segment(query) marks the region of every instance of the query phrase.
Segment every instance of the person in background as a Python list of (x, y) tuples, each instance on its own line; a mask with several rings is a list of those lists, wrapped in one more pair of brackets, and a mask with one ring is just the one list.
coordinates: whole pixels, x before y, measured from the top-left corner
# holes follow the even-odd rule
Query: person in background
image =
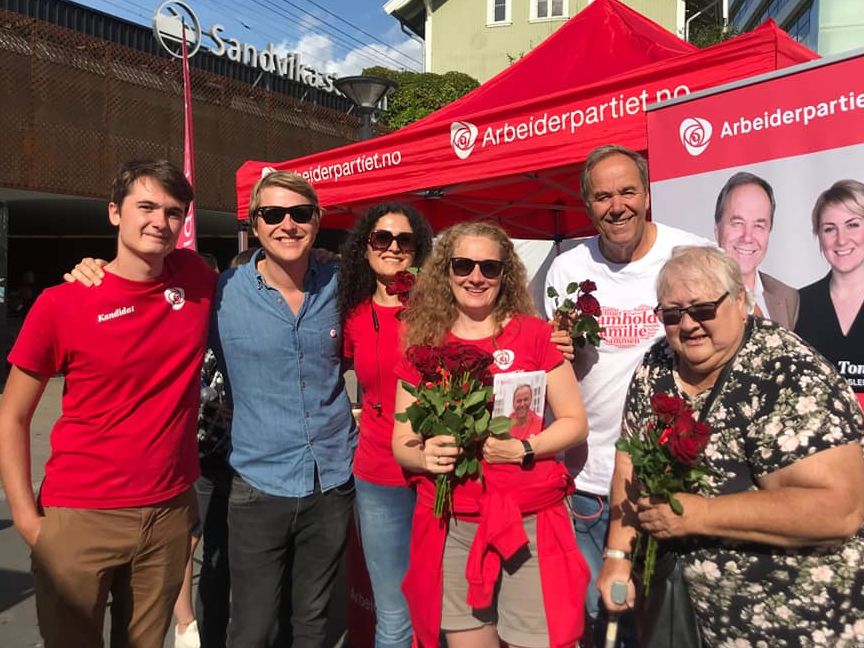
[(776, 207), (773, 189), (769, 183), (760, 177), (748, 172), (739, 172), (731, 176), (719, 193), (715, 209), (715, 235), (718, 245), (739, 263), (746, 289), (754, 296), (754, 314), (769, 318), (792, 330), (797, 319), (799, 307), (798, 291), (758, 269), (766, 255)]
[(415, 491), (394, 458), (391, 444), (396, 378), (394, 370), (400, 355), (400, 314), (410, 286), (395, 286), (396, 274), (422, 264), (432, 247), (432, 230), (424, 218), (412, 208), (398, 203), (384, 203), (371, 208), (356, 224), (342, 245), (337, 303), (343, 319), (343, 353), (346, 361), (353, 364), (363, 397), (359, 426), (359, 439), (353, 466), (356, 488), (356, 511), (365, 562), (370, 576), (375, 605), (375, 648), (409, 648), (413, 635), (407, 605), (401, 590), (401, 583), (408, 565), (411, 525), (415, 503)]
[[(64, 284), (44, 291), (33, 306), (9, 358), (13, 366), (0, 406), (0, 473), (16, 527), (31, 550), (39, 625), (47, 648), (103, 646), (104, 615), (110, 593), (112, 645), (161, 646), (167, 632), (189, 554), (189, 533), (198, 516), (193, 487), (199, 473), (194, 434), (201, 370), (216, 276), (193, 251), (174, 249), (194, 192), (181, 171), (167, 161), (140, 161), (123, 164), (114, 180), (108, 210), (109, 220), (117, 229), (117, 255), (106, 267), (102, 290), (88, 290), (80, 284)], [(30, 421), (49, 377), (62, 372), (65, 380), (61, 415), (51, 432), (52, 450), (37, 502), (31, 486), (29, 441)]]
[[(227, 505), (232, 475), (227, 459), (230, 443), (231, 408), (227, 397), (223, 377), (217, 366), (215, 354), (208, 348), (205, 354), (201, 377), (201, 388), (198, 421), (198, 446), (201, 475), (195, 485), (198, 500), (199, 520), (192, 530), (190, 553), (182, 588), (174, 607), (174, 615), (177, 621), (174, 636), (174, 648), (225, 648), (229, 618), (230, 586), (228, 551)], [(192, 585), (194, 553), (203, 534), (203, 551), (196, 604), (193, 609)], [(219, 273), (218, 262), (213, 254), (200, 253), (214, 272)], [(239, 253), (231, 262), (231, 267), (238, 266), (242, 257)]]
[[(598, 348), (587, 345), (576, 352), (575, 369), (580, 382), (590, 429), (587, 445), (580, 445), (568, 454), (566, 460), (578, 490), (572, 499), (578, 543), (591, 569), (592, 580), (587, 601), (587, 614), (593, 629), (594, 644), (603, 645), (605, 633), (599, 615), (600, 609), (596, 578), (602, 564), (608, 524), (608, 497), (614, 464), (615, 444), (621, 430), (621, 415), (630, 377), (647, 349), (663, 334), (650, 302), (658, 271), (676, 245), (708, 242), (690, 233), (646, 220), (650, 203), (647, 162), (637, 153), (615, 144), (596, 148), (586, 159), (581, 178), (581, 195), (598, 235), (555, 258), (545, 281), (563, 295), (568, 283), (590, 280), (597, 284), (595, 295), (603, 308), (598, 322), (605, 328)], [(547, 297), (546, 308), (548, 319), (554, 319), (555, 303)], [(592, 646), (591, 637), (584, 637), (583, 644)]]
[(809, 342), (833, 364), (857, 394), (858, 401), (864, 408), (864, 183), (849, 179), (836, 182), (819, 196), (812, 211), (812, 229), (818, 240), (820, 251), (832, 269), (823, 279), (801, 289), (801, 311), (795, 332)]
[[(863, 646), (864, 637), (864, 417), (850, 388), (825, 359), (791, 332), (771, 321), (749, 315), (749, 298), (737, 262), (715, 247), (687, 246), (675, 249), (657, 280), (657, 311), (667, 335), (650, 349), (632, 378), (626, 402), (623, 427), (628, 434), (639, 434), (654, 417), (651, 401), (658, 392), (684, 400), (711, 430), (704, 456), (708, 476), (694, 493), (677, 493), (683, 514), (675, 514), (666, 500), (639, 498), (629, 454), (618, 450), (611, 498), (612, 518), (606, 559), (598, 582), (608, 610), (620, 612), (635, 604), (632, 559), (637, 530), (659, 539), (661, 551), (670, 543), (678, 554), (705, 646)], [(627, 605), (612, 602), (611, 587), (616, 580), (630, 584)]]
[[(545, 370), (547, 374), (547, 397), (556, 421), (534, 437), (488, 438), (483, 445), (482, 480), (471, 479), (453, 482), (452, 511), (443, 522), (432, 515), (436, 476), (452, 472), (459, 452), (449, 434), (422, 439), (407, 423), (395, 422), (392, 444), (397, 462), (415, 475), (418, 491), (412, 534), (410, 564), (403, 584), (418, 646), (437, 648), (440, 630), (451, 648), (498, 648), (500, 639), (515, 647), (574, 646), (580, 636), (588, 570), (579, 553), (565, 503), (573, 484), (556, 454), (586, 439), (587, 424), (574, 372), (550, 339), (551, 325), (535, 317), (524, 268), (505, 232), (491, 223), (473, 222), (456, 225), (443, 232), (422, 269), (404, 317), (404, 347), (452, 342), (476, 347), (494, 357), (491, 373)], [(397, 366), (396, 376), (415, 385), (421, 380), (418, 370), (405, 358)], [(396, 395), (395, 412), (404, 412), (414, 399), (400, 383)], [(503, 556), (499, 551), (505, 544), (513, 552)]]

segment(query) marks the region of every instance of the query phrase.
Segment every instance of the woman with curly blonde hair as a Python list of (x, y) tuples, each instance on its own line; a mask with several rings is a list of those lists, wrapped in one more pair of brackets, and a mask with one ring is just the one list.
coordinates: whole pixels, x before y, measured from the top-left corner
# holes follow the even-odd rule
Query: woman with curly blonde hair
[[(394, 425), (393, 449), (396, 459), (407, 471), (415, 473), (417, 492), (409, 567), (403, 585), (418, 646), (437, 648), (441, 630), (450, 648), (498, 648), (500, 639), (513, 647), (574, 647), (583, 629), (582, 615), (589, 571), (578, 549), (564, 498), (573, 492), (573, 481), (555, 455), (587, 439), (587, 421), (574, 371), (550, 338), (550, 324), (534, 316), (525, 270), (505, 232), (492, 223), (461, 223), (444, 232), (422, 269), (403, 320), (406, 346), (454, 344), (475, 347), (492, 356), (491, 373), (542, 371), (547, 375), (547, 400), (556, 420), (533, 436), (512, 429), (513, 438), (488, 438), (483, 442), (481, 479), (453, 479), (450, 512), (440, 520), (433, 515), (436, 476), (453, 472), (459, 451), (451, 434), (424, 438), (414, 432), (408, 422)], [(405, 356), (395, 373), (410, 384), (418, 384), (421, 376)], [(404, 412), (414, 399), (401, 385), (397, 390), (395, 412)]]
[(442, 232), (430, 256), (423, 265), (410, 302), (410, 307), (403, 316), (406, 330), (405, 346), (428, 344), (434, 345), (441, 344), (458, 315), (456, 300), (450, 286), (449, 267), (456, 243), (464, 237), (484, 237), (497, 244), (500, 248), (503, 267), (500, 279), (500, 295), (492, 310), (494, 321), (500, 326), (506, 318), (519, 314), (533, 316), (536, 312), (528, 288), (527, 273), (516, 252), (513, 243), (501, 228), (491, 223), (479, 221), (460, 223)]

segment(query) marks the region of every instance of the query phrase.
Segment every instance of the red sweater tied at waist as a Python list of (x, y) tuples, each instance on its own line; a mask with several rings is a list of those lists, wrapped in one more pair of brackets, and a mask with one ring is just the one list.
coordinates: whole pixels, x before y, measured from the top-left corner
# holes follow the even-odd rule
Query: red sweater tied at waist
[[(537, 552), (550, 644), (553, 648), (572, 648), (582, 634), (584, 604), (590, 572), (577, 547), (571, 521), (563, 502), (564, 498), (574, 492), (572, 479), (560, 462), (551, 459), (539, 461), (531, 471), (525, 471), (512, 464), (483, 464), (483, 480), (461, 483), (453, 489), (453, 510), (457, 521), (479, 525), (465, 566), (468, 585), (467, 602), (471, 607), (481, 609), (491, 606), (502, 564), (529, 542), (521, 520), (526, 515), (537, 514)], [(432, 512), (434, 497), (434, 480), (425, 476), (416, 478), (418, 497), (414, 515), (410, 564), (403, 585), (415, 634), (414, 646), (437, 648), (443, 595), (443, 556), (448, 527), (446, 520), (436, 519)]]

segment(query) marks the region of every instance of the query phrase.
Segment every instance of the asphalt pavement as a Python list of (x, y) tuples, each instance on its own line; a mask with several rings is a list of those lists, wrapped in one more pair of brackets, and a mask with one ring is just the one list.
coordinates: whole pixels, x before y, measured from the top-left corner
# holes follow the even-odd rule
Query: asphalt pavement
[[(29, 550), (14, 528), (5, 494), (0, 488), (0, 648), (41, 648), (43, 644), (37, 625), (33, 584), (30, 568)], [(50, 454), (50, 430), (59, 416), (63, 385), (63, 378), (53, 378), (49, 382), (32, 421), (31, 434), (32, 477), (36, 489), (44, 476), (44, 466)], [(335, 647), (343, 645), (345, 617), (344, 606), (336, 604), (334, 610), (330, 631), (331, 639), (328, 643)], [(343, 570), (334, 595), (334, 601), (347, 601)], [(173, 629), (165, 640), (164, 648), (173, 648)], [(106, 621), (105, 646), (109, 645)], [(197, 562), (194, 582), (197, 587)]]

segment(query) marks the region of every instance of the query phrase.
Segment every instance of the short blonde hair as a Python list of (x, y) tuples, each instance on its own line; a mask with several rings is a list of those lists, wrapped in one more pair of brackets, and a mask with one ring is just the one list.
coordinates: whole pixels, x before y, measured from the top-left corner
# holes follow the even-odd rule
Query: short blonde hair
[[(250, 224), (254, 224), (258, 209), (261, 205), (261, 192), (268, 187), (278, 187), (295, 192), (305, 197), (311, 205), (319, 206), (318, 196), (313, 186), (300, 174), (282, 171), (274, 171), (260, 178), (254, 186), (250, 195), (248, 214)], [(319, 210), (319, 218), (322, 211)]]
[(660, 270), (656, 283), (656, 291), (658, 303), (662, 303), (664, 294), (673, 284), (686, 283), (715, 288), (722, 292), (728, 292), (734, 301), (743, 293), (745, 297), (748, 310), (753, 304), (753, 298), (745, 288), (738, 262), (721, 249), (713, 246), (686, 245), (674, 247), (669, 258)]
[(831, 187), (820, 194), (815, 203), (811, 216), (813, 234), (818, 234), (823, 212), (828, 206), (840, 205), (857, 215), (864, 216), (864, 183), (850, 179), (836, 181)]
[(510, 239), (503, 229), (494, 223), (482, 221), (472, 221), (457, 224), (443, 231), (438, 239), (432, 252), (424, 263), (402, 319), (405, 326), (404, 346), (423, 345), (441, 345), (457, 317), (456, 305), (450, 284), (450, 261), (457, 243), (465, 237), (472, 236), (484, 237), (498, 244), (503, 264), (499, 294), (493, 309), (493, 316), (500, 327), (507, 318), (517, 314), (536, 314), (528, 288), (527, 273)]

